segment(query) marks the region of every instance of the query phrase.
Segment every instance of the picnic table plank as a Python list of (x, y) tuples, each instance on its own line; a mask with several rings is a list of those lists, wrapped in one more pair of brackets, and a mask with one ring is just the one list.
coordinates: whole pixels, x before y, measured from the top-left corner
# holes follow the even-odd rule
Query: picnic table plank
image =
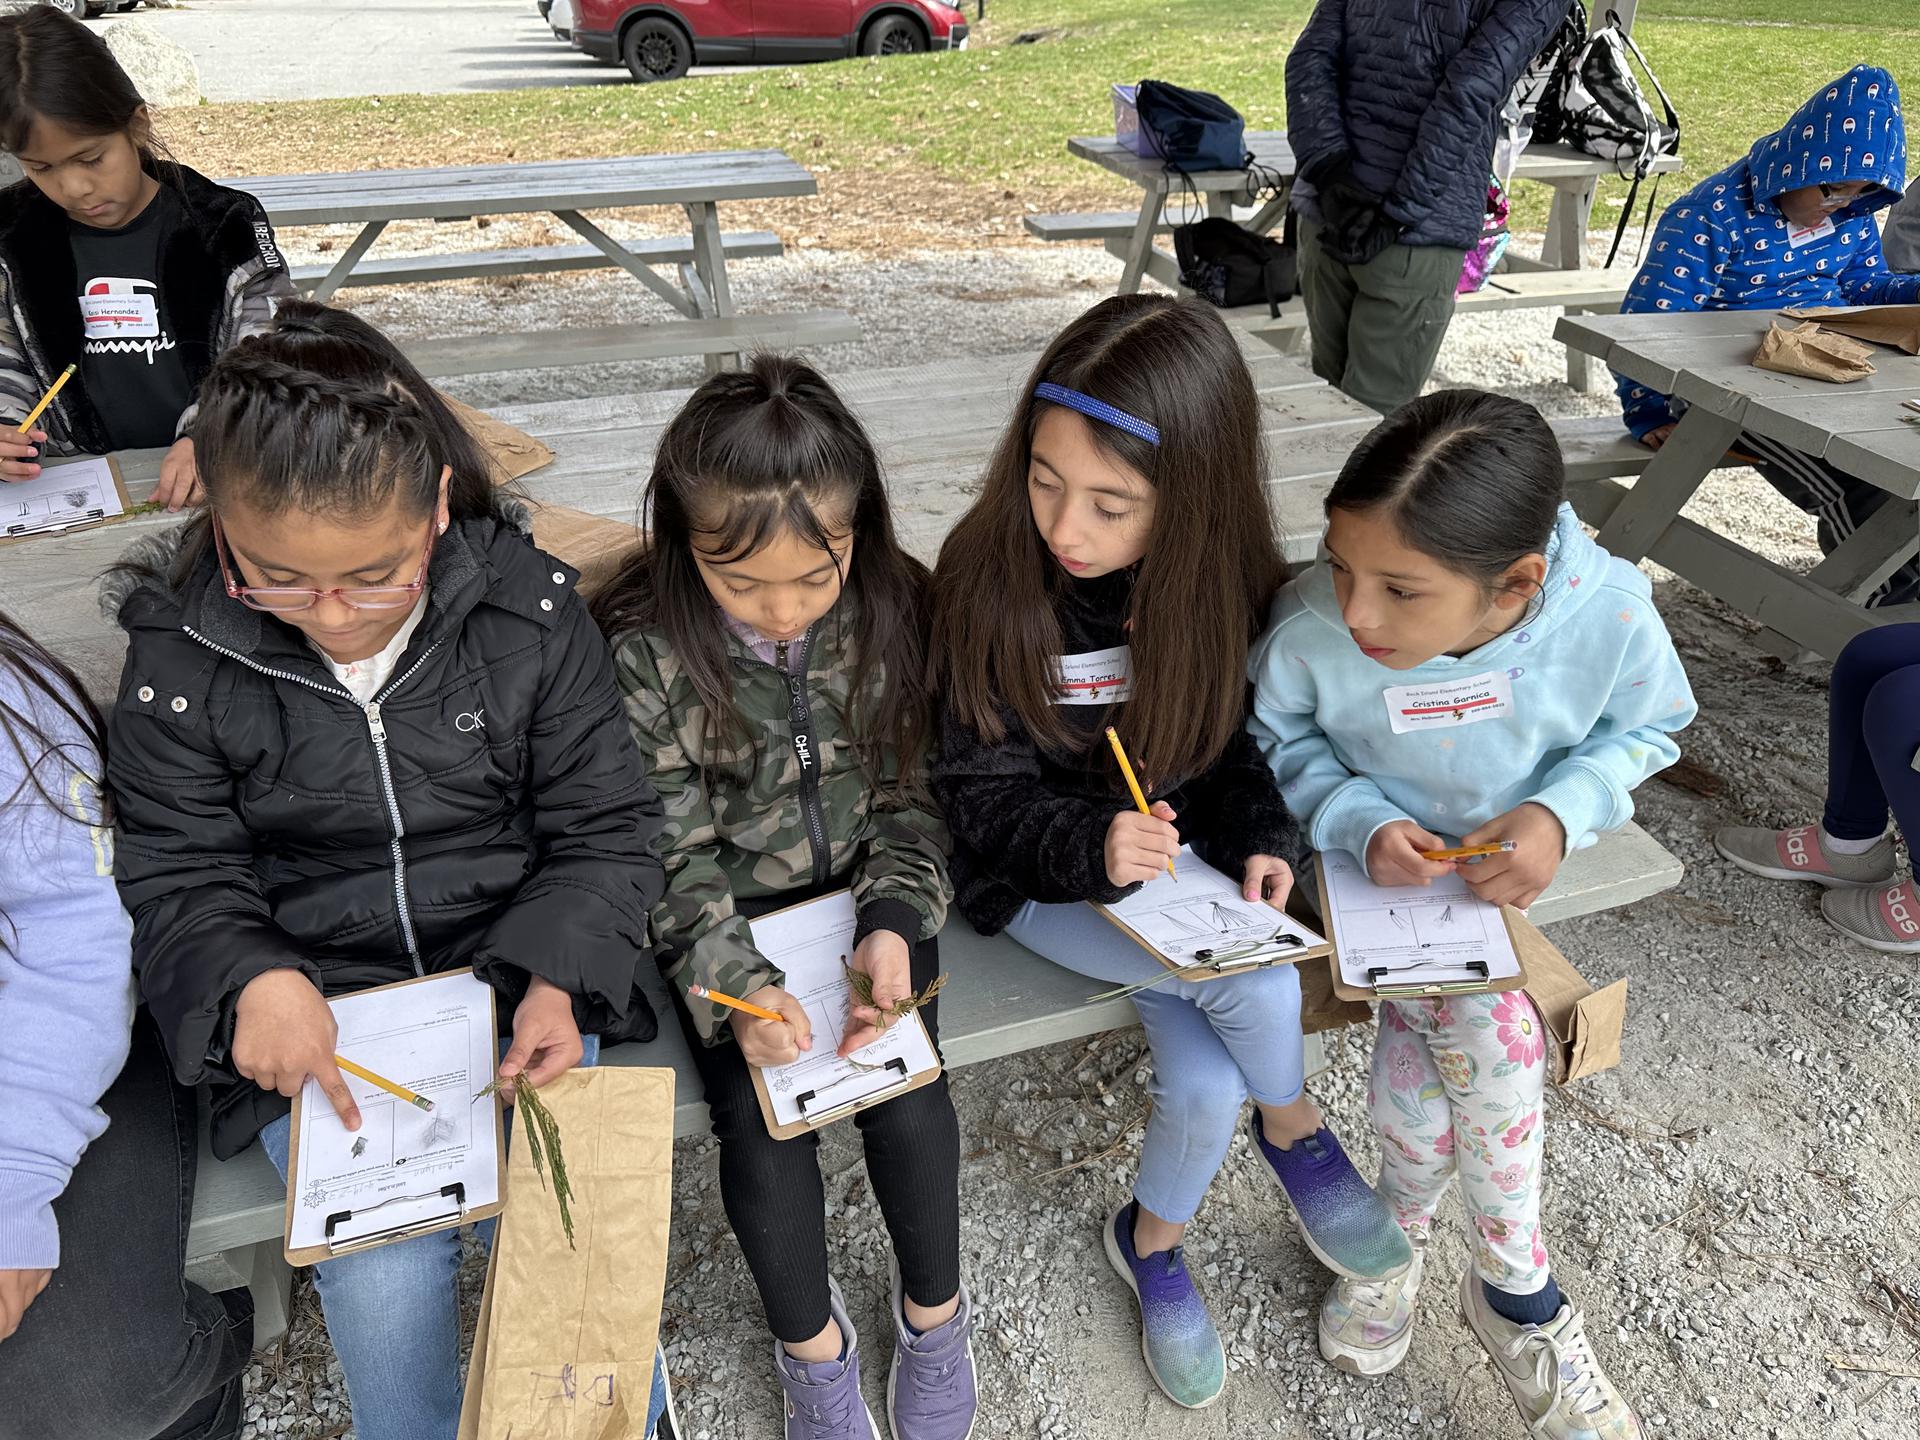
[(757, 150), (472, 166), (287, 174), (231, 178), (222, 182), (257, 196), (277, 226), (425, 219), (449, 219), (543, 211), (604, 209), (814, 195), (818, 187), (812, 174), (780, 150)]

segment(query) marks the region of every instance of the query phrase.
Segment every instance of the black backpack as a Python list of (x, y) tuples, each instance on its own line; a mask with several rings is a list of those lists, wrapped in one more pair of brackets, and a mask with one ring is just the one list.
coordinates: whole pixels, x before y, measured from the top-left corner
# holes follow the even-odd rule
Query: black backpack
[(1219, 308), (1266, 303), (1271, 317), (1278, 318), (1280, 303), (1292, 298), (1298, 290), (1294, 213), (1289, 209), (1281, 242), (1249, 231), (1227, 218), (1213, 217), (1174, 228), (1173, 237), (1181, 284)]
[(1588, 15), (1580, 0), (1572, 0), (1567, 15), (1545, 46), (1523, 72), (1508, 102), (1508, 116), (1521, 128), (1529, 130), (1531, 140), (1544, 144), (1570, 143), (1570, 130), (1563, 100), (1569, 74), (1590, 40)]
[(1253, 163), (1245, 144), (1245, 121), (1236, 109), (1216, 95), (1145, 79), (1136, 86), (1135, 106), (1141, 131), (1149, 138), (1168, 169), (1181, 173), (1243, 170)]

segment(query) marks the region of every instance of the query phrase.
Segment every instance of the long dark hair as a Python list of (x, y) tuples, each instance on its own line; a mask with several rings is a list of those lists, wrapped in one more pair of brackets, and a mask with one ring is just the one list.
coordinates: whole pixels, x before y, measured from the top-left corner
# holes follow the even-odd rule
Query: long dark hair
[(854, 603), (853, 674), (849, 691), (858, 707), (877, 668), (885, 683), (873, 713), (844, 715), (867, 773), (878, 783), (886, 748), (894, 751), (903, 788), (915, 787), (931, 729), (924, 656), (928, 571), (902, 549), (896, 538), (878, 457), (864, 429), (824, 378), (798, 359), (761, 353), (744, 372), (717, 374), (696, 391), (661, 434), (643, 501), (651, 542), (636, 549), (593, 601), (593, 614), (610, 640), (638, 627), (658, 628), (682, 663), (719, 736), (751, 736), (734, 702), (724, 636), (713, 598), (695, 563), (695, 539), (704, 554), (729, 561), (746, 558), (785, 532), (829, 554), (851, 534), (854, 548), (842, 583)]
[(1461, 387), (1432, 393), (1403, 404), (1369, 432), (1352, 452), (1327, 497), (1326, 510), (1381, 511), (1390, 518), (1404, 543), (1493, 592), (1514, 562), (1546, 550), (1565, 492), (1565, 461), (1551, 426), (1534, 406), (1507, 396)]
[[(101, 714), (74, 671), (5, 614), (0, 611), (0, 666), (14, 672), (25, 700), (18, 706), (0, 694), (0, 740), (18, 758), (23, 778), (11, 793), (0, 797), (0, 810), (17, 803), (29, 789), (61, 817), (82, 825), (111, 823), (111, 798), (102, 780), (105, 727)], [(97, 809), (90, 814), (75, 796), (63, 793), (48, 780), (48, 769), (86, 774), (93, 782)], [(91, 753), (76, 753), (71, 741), (50, 735), (47, 721), (57, 715), (73, 723)], [(10, 951), (14, 939), (9, 917), (0, 909), (0, 952)]]
[[(194, 431), (195, 459), (211, 513), (238, 500), (268, 515), (292, 511), (355, 517), (379, 509), (397, 494), (410, 518), (433, 513), (443, 468), (450, 468), (449, 513), (456, 520), (497, 514), (500, 496), (495, 465), (432, 386), (383, 333), (353, 314), (309, 301), (282, 301), (267, 332), (243, 339), (220, 356), (202, 386)], [(205, 518), (196, 522), (176, 564), (176, 582), (197, 568), (208, 544)]]
[(989, 463), (980, 497), (953, 529), (940, 553), (934, 588), (934, 674), (959, 718), (991, 743), (1005, 735), (996, 706), (1009, 706), (1042, 748), (1066, 756), (1080, 743), (1054, 704), (1062, 634), (1054, 606), (1072, 582), (1051, 559), (1032, 517), (1028, 487), (1032, 438), (1048, 403), (1034, 397), (1034, 386), (1048, 381), (1102, 400), (1159, 428), (1158, 446), (1108, 424), (1088, 424), (1095, 444), (1153, 485), (1156, 501), (1152, 533), (1131, 591), (1132, 692), (1126, 704), (1127, 743), (1160, 778), (1192, 777), (1214, 763), (1246, 719), (1246, 653), (1288, 572), (1274, 540), (1259, 398), (1237, 341), (1211, 308), (1196, 301), (1132, 294), (1102, 301), (1070, 324), (1049, 347), (1035, 368)]
[(35, 119), (45, 117), (81, 135), (129, 134), (147, 162), (166, 159), (165, 150), (152, 135), (142, 96), (98, 33), (66, 14), (46, 6), (36, 6), (25, 11), (0, 17), (0, 148), (16, 154), (27, 144)]

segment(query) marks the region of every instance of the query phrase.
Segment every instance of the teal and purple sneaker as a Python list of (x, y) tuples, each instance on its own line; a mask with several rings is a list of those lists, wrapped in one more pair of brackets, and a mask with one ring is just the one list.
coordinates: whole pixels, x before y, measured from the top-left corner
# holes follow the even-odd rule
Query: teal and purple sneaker
[(1358, 1173), (1331, 1132), (1324, 1126), (1285, 1151), (1266, 1141), (1257, 1109), (1250, 1120), (1253, 1143), (1281, 1184), (1309, 1250), (1332, 1272), (1359, 1281), (1387, 1280), (1403, 1273), (1413, 1264), (1414, 1252), (1405, 1234), (1375, 1190)]
[(1112, 1267), (1135, 1294), (1141, 1317), (1143, 1354), (1150, 1374), (1161, 1390), (1176, 1404), (1193, 1410), (1207, 1407), (1219, 1398), (1225, 1383), (1225, 1360), (1223, 1347), (1206, 1306), (1189, 1276), (1181, 1247), (1142, 1256), (1135, 1254), (1133, 1236), (1137, 1204), (1130, 1202), (1119, 1209), (1105, 1230), (1105, 1249)]

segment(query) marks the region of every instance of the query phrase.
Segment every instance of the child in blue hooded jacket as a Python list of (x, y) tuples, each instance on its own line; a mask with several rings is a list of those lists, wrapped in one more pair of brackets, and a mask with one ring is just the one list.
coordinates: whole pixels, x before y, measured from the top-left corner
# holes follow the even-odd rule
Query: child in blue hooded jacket
[[(1679, 757), (1673, 737), (1696, 713), (1687, 679), (1640, 571), (1596, 546), (1562, 498), (1565, 467), (1551, 429), (1531, 405), (1485, 392), (1453, 389), (1405, 404), (1360, 442), (1328, 496), (1324, 560), (1285, 589), (1249, 667), (1256, 691), (1250, 727), (1316, 850), (1349, 850), (1379, 884), (1423, 885), (1453, 870), (1420, 854), (1458, 843), (1513, 842), (1515, 848), (1459, 871), (1481, 899), (1525, 908), (1548, 886), (1565, 856), (1632, 817), (1632, 789)], [(1381, 1002), (1369, 1098), (1384, 1162), (1378, 1188), (1415, 1247), (1415, 1265), (1388, 1282), (1336, 1281), (1320, 1306), (1320, 1351), (1336, 1367), (1367, 1376), (1395, 1369), (1409, 1348), (1430, 1227), (1443, 1192), (1458, 1178), (1473, 1261), (1459, 1291), (1462, 1311), (1537, 1440), (1639, 1440), (1640, 1423), (1597, 1364), (1579, 1307), (1563, 1294), (1549, 1267), (1540, 1214), (1546, 1037), (1525, 991)]]
[[(1906, 187), (1906, 144), (1898, 86), (1886, 70), (1862, 64), (1839, 77), (1808, 100), (1781, 129), (1756, 141), (1747, 156), (1703, 181), (1666, 210), (1622, 307), (1624, 313), (1779, 309), (1789, 307), (1920, 302), (1920, 275), (1897, 273), (1885, 257), (1874, 213), (1898, 202)], [(1830, 551), (1888, 499), (1888, 492), (1817, 459), (1760, 436), (1744, 433), (1734, 446), (1785, 498), (1818, 517), (1822, 552)], [(1629, 431), (1654, 449), (1663, 444), (1677, 424), (1685, 404), (1622, 376), (1616, 380)], [(1920, 562), (1908, 562), (1867, 599), (1869, 605), (1904, 603), (1920, 595)]]

